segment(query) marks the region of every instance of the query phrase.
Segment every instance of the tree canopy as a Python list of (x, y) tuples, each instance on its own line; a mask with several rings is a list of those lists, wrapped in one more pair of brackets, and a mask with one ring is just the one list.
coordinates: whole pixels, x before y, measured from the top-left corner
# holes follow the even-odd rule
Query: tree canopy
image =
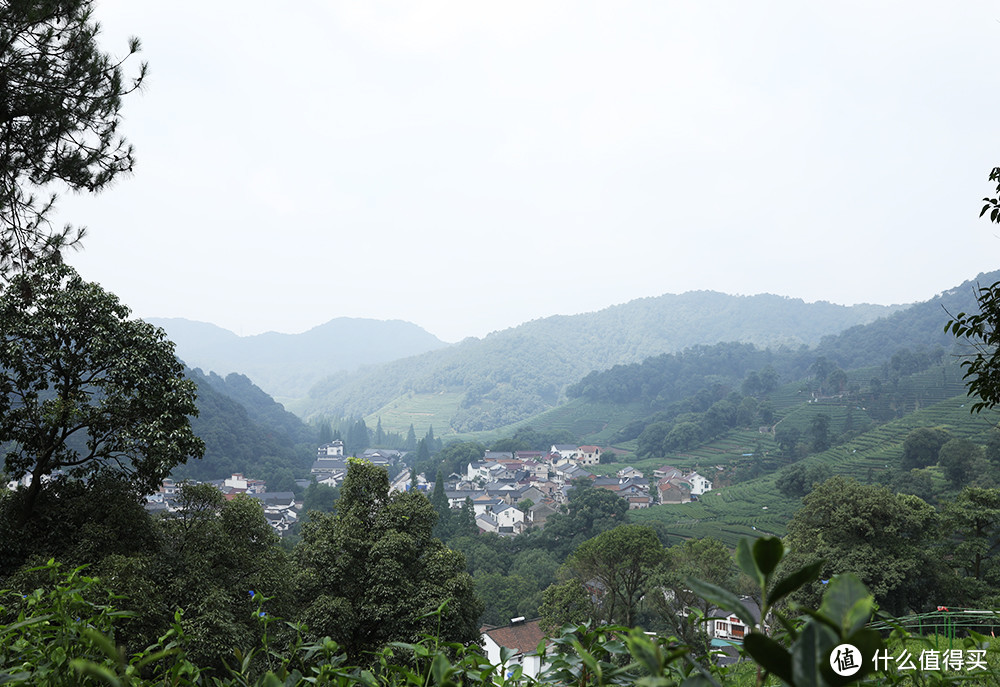
[[(972, 413), (996, 406), (1000, 401), (1000, 281), (989, 285), (978, 287), (976, 297), (979, 313), (958, 312), (945, 326), (945, 330), (966, 341), (971, 348), (971, 353), (961, 364), (966, 370), (965, 376), (970, 396), (978, 396), (979, 400), (972, 403)], [(991, 222), (1000, 224), (1000, 167), (994, 167), (989, 176), (989, 181), (997, 184), (995, 197), (984, 197), (980, 217), (988, 214)]]
[(123, 97), (140, 86), (147, 68), (140, 64), (137, 75), (127, 80), (122, 71), (123, 62), (140, 49), (138, 39), (132, 39), (124, 59), (115, 60), (97, 46), (99, 26), (92, 18), (92, 0), (11, 0), (0, 4), (0, 172), (0, 274), (26, 267), (29, 263), (81, 238), (82, 230), (52, 228), (48, 214), (56, 198), (51, 187), (60, 183), (73, 190), (98, 192), (120, 174), (130, 172), (134, 162), (133, 149), (118, 131)]
[[(890, 612), (900, 613), (913, 608), (920, 608), (941, 591), (938, 582), (939, 561), (926, 548), (925, 543), (934, 538), (939, 526), (939, 518), (934, 508), (915, 496), (894, 493), (883, 487), (863, 484), (837, 475), (818, 486), (804, 498), (802, 507), (789, 522), (786, 542), (791, 551), (788, 564), (793, 567), (821, 559), (825, 561), (821, 577), (828, 578), (835, 574), (850, 572), (856, 574)], [(814, 585), (813, 592), (817, 598), (822, 588)]]
[[(448, 549), (431, 535), (436, 518), (432, 504), (420, 493), (390, 492), (387, 471), (369, 463), (351, 459), (335, 515), (312, 513), (312, 519), (303, 526), (302, 541), (295, 554), (299, 565), (298, 594), (303, 603), (302, 619), (316, 636), (330, 635), (354, 658), (394, 640), (415, 641), (421, 633), (439, 631), (446, 641), (472, 642), (478, 638), (478, 619), (483, 607), (474, 594), (463, 555)], [(445, 605), (440, 620), (428, 615)]]
[(127, 479), (137, 494), (153, 493), (174, 466), (202, 455), (205, 445), (191, 430), (189, 416), (196, 414), (194, 383), (184, 377), (183, 369), (163, 331), (138, 319), (129, 319), (129, 309), (98, 285), (86, 282), (67, 266), (38, 263), (30, 272), (17, 274), (0, 293), (0, 442), (7, 442), (3, 470), (13, 479), (27, 478), (28, 486), (22, 496), (22, 521), (30, 517), (43, 481), (58, 470), (79, 477), (107, 474)]

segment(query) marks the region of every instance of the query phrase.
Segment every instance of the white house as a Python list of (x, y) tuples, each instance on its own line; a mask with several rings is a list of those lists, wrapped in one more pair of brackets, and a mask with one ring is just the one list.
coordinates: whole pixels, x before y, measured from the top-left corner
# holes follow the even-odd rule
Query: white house
[[(539, 645), (545, 640), (545, 636), (539, 625), (539, 620), (527, 621), (523, 618), (514, 618), (509, 625), (501, 627), (485, 627), (481, 630), (484, 650), (490, 663), (498, 667), (504, 676), (511, 675), (515, 666), (521, 666), (523, 676), (536, 679), (543, 669), (541, 657), (538, 652)], [(512, 652), (506, 664), (501, 664), (501, 648), (506, 648)]]
[(344, 455), (344, 447), (343, 442), (339, 440), (335, 440), (335, 441), (325, 444), (319, 447), (317, 453), (317, 458), (332, 457), (338, 456), (343, 457)]
[(552, 446), (550, 450), (550, 454), (558, 454), (563, 459), (567, 460), (576, 458), (579, 453), (579, 447), (572, 445), (562, 445), (558, 444)]
[(691, 484), (691, 496), (698, 496), (702, 495), (708, 491), (712, 490), (712, 482), (698, 473), (693, 471), (683, 476), (683, 479)]
[(506, 504), (495, 506), (492, 512), (495, 519), (500, 527), (512, 527), (519, 523), (524, 523), (526, 514), (517, 508)]
[(601, 448), (597, 446), (588, 445), (578, 447), (576, 458), (582, 465), (598, 465), (600, 462), (600, 458)]

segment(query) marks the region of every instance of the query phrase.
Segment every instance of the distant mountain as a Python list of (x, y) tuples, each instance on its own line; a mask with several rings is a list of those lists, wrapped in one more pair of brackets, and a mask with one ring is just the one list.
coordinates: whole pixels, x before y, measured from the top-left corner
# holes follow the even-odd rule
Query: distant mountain
[(190, 367), (196, 367), (223, 375), (235, 372), (246, 375), (271, 395), (281, 399), (290, 399), (304, 396), (315, 383), (334, 373), (354, 370), (361, 366), (382, 363), (442, 348), (448, 345), (416, 325), (398, 320), (388, 321), (354, 318), (338, 318), (300, 334), (284, 334), (272, 332), (250, 336), (240, 336), (212, 324), (177, 318), (147, 318), (149, 322), (164, 329), (177, 347), (177, 355)]
[(895, 313), (906, 306), (841, 306), (823, 302), (813, 303), (771, 295), (733, 296), (707, 291), (640, 299), (582, 315), (549, 317), (446, 348), (349, 374), (339, 374), (325, 379), (310, 390), (308, 397), (288, 406), (299, 415), (362, 416), (371, 414), (403, 394), (461, 393), (461, 402), (450, 418), (448, 430), (467, 432), (499, 427), (544, 411), (564, 399), (566, 387), (592, 371), (641, 361), (651, 356), (679, 351), (694, 345), (733, 341), (751, 343), (762, 347), (816, 345), (823, 337)]

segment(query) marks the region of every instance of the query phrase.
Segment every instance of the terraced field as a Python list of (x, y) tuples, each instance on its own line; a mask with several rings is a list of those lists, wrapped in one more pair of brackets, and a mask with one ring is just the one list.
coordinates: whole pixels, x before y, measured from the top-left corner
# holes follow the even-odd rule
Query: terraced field
[(410, 425), (413, 425), (418, 438), (423, 436), (432, 425), (437, 436), (446, 435), (450, 419), (457, 411), (464, 394), (459, 392), (441, 392), (430, 394), (406, 394), (395, 399), (375, 413), (363, 419), (369, 428), (374, 428), (380, 417), (384, 431), (401, 433), (405, 437)]
[[(841, 445), (802, 460), (804, 464), (826, 464), (833, 473), (854, 477), (863, 482), (876, 481), (887, 468), (897, 465), (903, 456), (903, 442), (910, 431), (922, 427), (941, 427), (956, 437), (967, 438), (981, 444), (986, 443), (989, 433), (1000, 421), (1000, 412), (994, 411), (973, 415), (956, 365), (931, 370), (901, 382), (902, 403), (919, 409), (899, 419), (872, 428)], [(774, 485), (776, 475), (769, 475), (709, 492), (696, 503), (659, 506), (630, 512), (629, 519), (636, 522), (658, 521), (665, 524), (669, 533), (682, 538), (712, 536), (732, 546), (742, 537), (769, 534), (784, 535), (788, 521), (802, 502), (782, 496)], [(689, 453), (668, 457), (664, 462), (683, 467), (711, 464), (712, 457), (727, 462), (745, 457), (739, 452), (750, 446), (761, 447), (765, 452), (776, 448), (769, 436), (743, 430), (727, 434), (724, 438)], [(848, 415), (848, 406), (828, 400), (820, 402), (801, 402), (781, 407), (783, 420), (805, 429), (819, 411), (830, 415), (832, 429), (842, 430)], [(797, 395), (786, 388), (774, 397), (787, 403)], [(853, 421), (868, 417), (863, 407), (854, 406)], [(778, 469), (780, 464), (769, 465), (765, 457), (765, 468)]]

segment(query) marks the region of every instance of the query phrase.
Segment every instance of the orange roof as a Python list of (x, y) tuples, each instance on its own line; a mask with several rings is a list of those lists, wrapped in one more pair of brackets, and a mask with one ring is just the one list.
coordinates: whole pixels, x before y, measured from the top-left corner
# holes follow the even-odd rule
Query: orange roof
[(533, 653), (540, 642), (546, 637), (540, 627), (540, 620), (535, 620), (517, 623), (512, 625), (485, 630), (484, 633), (490, 637), (500, 646), (515, 650), (522, 653)]

